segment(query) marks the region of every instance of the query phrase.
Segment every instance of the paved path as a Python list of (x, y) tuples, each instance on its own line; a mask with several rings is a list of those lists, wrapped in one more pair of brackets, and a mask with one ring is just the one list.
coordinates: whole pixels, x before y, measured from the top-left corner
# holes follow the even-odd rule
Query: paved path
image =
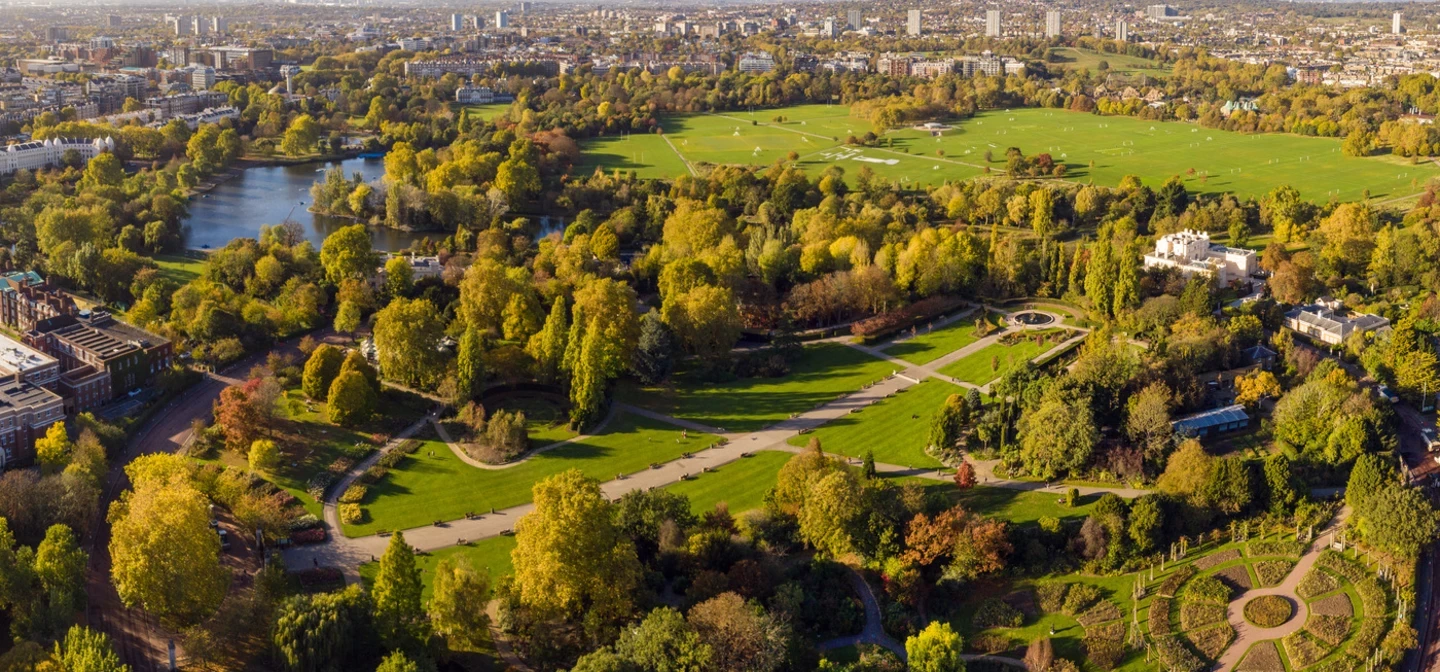
[(587, 434), (581, 434), (566, 440), (555, 442), (527, 452), (524, 457), (501, 464), (490, 464), (475, 459), (468, 454), (460, 444), (452, 439), (444, 425), (436, 417), (432, 417), (431, 421), (439, 438), (459, 460), (472, 467), (487, 470), (502, 470), (512, 468), (528, 461), (538, 455), (571, 443), (582, 442), (602, 433), (616, 415), (616, 405), (612, 405), (611, 409), (605, 418)]
[(818, 647), (821, 651), (863, 644), (874, 644), (892, 651), (903, 661), (907, 658), (906, 650), (902, 644), (884, 632), (879, 604), (868, 583), (859, 572), (852, 568), (847, 568), (851, 586), (860, 597), (864, 606), (865, 622), (860, 634), (832, 639), (822, 643)]
[[(1227, 620), (1236, 633), (1236, 637), (1217, 663), (1217, 670), (1232, 670), (1250, 647), (1259, 641), (1280, 639), (1302, 628), (1308, 617), (1308, 605), (1294, 592), (1301, 581), (1314, 565), (1325, 548), (1329, 533), (1338, 528), (1349, 515), (1350, 511), (1347, 506), (1323, 529), (1317, 533), (1310, 546), (1293, 569), (1279, 585), (1266, 588), (1253, 588), (1244, 592), (1231, 601), (1227, 607)], [(1278, 595), (1290, 600), (1295, 607), (1295, 614), (1290, 620), (1279, 626), (1271, 628), (1262, 628), (1248, 622), (1243, 615), (1243, 605), (1254, 598), (1268, 595)]]

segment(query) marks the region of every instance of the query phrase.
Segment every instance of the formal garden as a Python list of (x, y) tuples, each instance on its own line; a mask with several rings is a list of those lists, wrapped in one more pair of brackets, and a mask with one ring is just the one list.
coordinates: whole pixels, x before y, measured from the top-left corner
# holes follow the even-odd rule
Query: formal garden
[(950, 376), (958, 380), (979, 386), (983, 386), (1002, 376), (1005, 372), (1051, 351), (1075, 335), (1071, 330), (1057, 328), (1040, 330), (1011, 332), (1002, 336), (995, 342), (940, 369), (940, 373)]
[(1004, 326), (1004, 315), (994, 312), (986, 312), (983, 317), (972, 315), (951, 322), (939, 328), (920, 327), (904, 332), (882, 348), (884, 353), (918, 365), (923, 365), (969, 345), (993, 333)]

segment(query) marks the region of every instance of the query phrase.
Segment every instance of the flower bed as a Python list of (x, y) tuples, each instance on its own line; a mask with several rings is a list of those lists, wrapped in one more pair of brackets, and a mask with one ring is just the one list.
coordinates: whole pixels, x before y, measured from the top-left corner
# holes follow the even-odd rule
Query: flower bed
[(1126, 632), (1126, 624), (1122, 621), (1113, 621), (1113, 622), (1085, 628), (1086, 638), (1093, 638), (1117, 641), (1123, 640)]
[(1037, 586), (1035, 591), (1040, 610), (1045, 613), (1055, 613), (1060, 611), (1063, 607), (1069, 587), (1067, 583), (1048, 583)]
[(1148, 621), (1149, 631), (1152, 637), (1171, 634), (1170, 619), (1170, 600), (1162, 597), (1157, 597), (1152, 600), (1148, 610)]
[(1090, 626), (1096, 624), (1119, 619), (1123, 617), (1121, 610), (1112, 602), (1108, 600), (1103, 600), (1075, 618), (1083, 626)]
[(1286, 636), (1283, 640), (1287, 657), (1295, 668), (1307, 667), (1327, 656), (1328, 650), (1315, 641), (1302, 630)]
[(882, 337), (906, 328), (921, 321), (927, 320), (960, 307), (965, 302), (955, 297), (943, 296), (933, 296), (904, 307), (854, 322), (851, 328), (853, 334), (867, 341)]
[(1294, 614), (1294, 607), (1288, 599), (1277, 595), (1269, 595), (1255, 598), (1244, 604), (1243, 613), (1247, 621), (1263, 628), (1271, 628), (1279, 626), (1290, 620)]
[(1360, 596), (1363, 615), (1367, 617), (1385, 615), (1388, 611), (1388, 601), (1384, 590), (1373, 577), (1366, 577), (1365, 579), (1354, 583), (1356, 589)]
[(1234, 591), (1240, 591), (1249, 590), (1253, 585), (1249, 572), (1244, 564), (1239, 564), (1221, 570), (1215, 573), (1215, 577), (1219, 579)]
[(1285, 672), (1278, 649), (1273, 641), (1261, 641), (1252, 646), (1238, 665), (1234, 668), (1234, 672)]
[(998, 598), (990, 598), (981, 603), (972, 618), (972, 623), (977, 630), (982, 630), (994, 627), (1019, 627), (1023, 621), (1023, 615), (1011, 605)]
[(1069, 590), (1062, 610), (1065, 614), (1073, 617), (1082, 613), (1098, 600), (1101, 596), (1099, 589), (1087, 584), (1073, 584)]
[(1197, 603), (1182, 603), (1180, 610), (1180, 621), (1183, 632), (1225, 621), (1226, 617), (1226, 608), (1220, 605)]
[(1155, 648), (1159, 658), (1164, 667), (1172, 672), (1199, 672), (1209, 667), (1205, 662), (1197, 656), (1174, 635), (1155, 638)]
[(1353, 606), (1348, 595), (1344, 593), (1338, 593), (1311, 603), (1308, 608), (1312, 614), (1331, 616), (1342, 616), (1348, 618), (1353, 616)]
[(326, 541), (327, 535), (326, 529), (322, 527), (314, 527), (292, 532), (290, 536), (291, 542), (296, 545), (304, 545), (322, 543)]
[(1238, 559), (1241, 557), (1239, 549), (1230, 549), (1225, 551), (1202, 557), (1194, 561), (1193, 566), (1199, 570), (1206, 570), (1232, 560)]
[(1247, 554), (1251, 557), (1282, 556), (1299, 558), (1304, 552), (1305, 544), (1293, 540), (1288, 541), (1252, 541), (1247, 544)]
[(1308, 600), (1339, 588), (1339, 583), (1336, 578), (1316, 566), (1309, 571), (1296, 588), (1296, 593), (1301, 597)]
[(1350, 672), (1365, 667), (1361, 661), (1346, 655), (1341, 655), (1314, 666), (1304, 672)]
[(1231, 626), (1224, 624), (1224, 625), (1186, 633), (1186, 636), (1192, 644), (1202, 655), (1211, 660), (1217, 660), (1235, 638), (1235, 632)]
[(1195, 569), (1189, 565), (1184, 565), (1173, 572), (1170, 576), (1163, 580), (1157, 590), (1157, 594), (1169, 597), (1174, 597), (1182, 584), (1195, 574)]
[(1351, 619), (1347, 617), (1327, 615), (1312, 614), (1305, 625), (1304, 630), (1331, 647), (1337, 647), (1347, 639), (1350, 633)]
[(1279, 585), (1294, 567), (1294, 562), (1283, 560), (1269, 560), (1256, 562), (1253, 566), (1261, 587)]
[(1188, 601), (1196, 601), (1224, 605), (1230, 600), (1232, 591), (1225, 583), (1213, 576), (1202, 576), (1192, 580), (1185, 585), (1183, 598)]
[(1363, 659), (1371, 655), (1378, 647), (1386, 632), (1387, 623), (1384, 617), (1367, 617), (1362, 620), (1356, 634), (1347, 647), (1347, 652), (1352, 656)]

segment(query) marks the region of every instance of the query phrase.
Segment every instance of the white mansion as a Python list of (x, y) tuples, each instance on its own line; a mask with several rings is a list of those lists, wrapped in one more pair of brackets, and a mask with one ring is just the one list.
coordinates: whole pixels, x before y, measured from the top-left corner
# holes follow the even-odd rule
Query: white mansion
[(115, 146), (113, 139), (107, 137), (103, 139), (60, 138), (10, 145), (0, 149), (0, 174), (9, 174), (21, 170), (36, 170), (60, 165), (66, 151), (75, 150), (84, 161), (88, 161), (101, 153), (114, 150)]
[(1255, 274), (1258, 270), (1257, 255), (1253, 250), (1233, 248), (1211, 243), (1207, 232), (1187, 230), (1163, 236), (1156, 240), (1154, 253), (1144, 255), (1144, 267), (1178, 268), (1187, 277), (1197, 272), (1213, 274), (1222, 287), (1235, 280), (1242, 280)]

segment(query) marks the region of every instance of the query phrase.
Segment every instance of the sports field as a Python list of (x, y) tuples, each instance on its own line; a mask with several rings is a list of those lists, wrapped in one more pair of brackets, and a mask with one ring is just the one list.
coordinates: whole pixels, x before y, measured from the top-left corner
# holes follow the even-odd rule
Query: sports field
[(769, 165), (795, 151), (801, 165), (814, 175), (830, 164), (841, 165), (852, 179), (861, 166), (869, 166), (878, 176), (917, 187), (979, 176), (988, 165), (995, 176), (1004, 172), (1006, 147), (1018, 147), (1028, 156), (1046, 152), (1067, 166), (1066, 180), (1116, 186), (1125, 175), (1135, 174), (1154, 188), (1175, 174), (1184, 177), (1190, 191), (1206, 193), (1233, 192), (1243, 197), (1261, 197), (1277, 186), (1290, 184), (1310, 200), (1356, 200), (1368, 189), (1372, 198), (1397, 198), (1419, 193), (1427, 180), (1440, 174), (1440, 167), (1384, 156), (1357, 158), (1340, 154), (1341, 139), (1277, 134), (1240, 134), (1176, 122), (1154, 122), (1050, 109), (993, 110), (956, 123), (939, 137), (907, 127), (886, 133), (883, 147), (853, 147), (842, 144), (849, 135), (861, 136), (872, 128), (843, 106), (805, 105), (785, 108), (673, 117), (664, 120), (665, 135), (645, 134), (599, 138), (581, 144), (586, 156), (575, 172), (584, 174), (598, 166), (631, 170), (646, 178), (672, 178), (708, 164)]

